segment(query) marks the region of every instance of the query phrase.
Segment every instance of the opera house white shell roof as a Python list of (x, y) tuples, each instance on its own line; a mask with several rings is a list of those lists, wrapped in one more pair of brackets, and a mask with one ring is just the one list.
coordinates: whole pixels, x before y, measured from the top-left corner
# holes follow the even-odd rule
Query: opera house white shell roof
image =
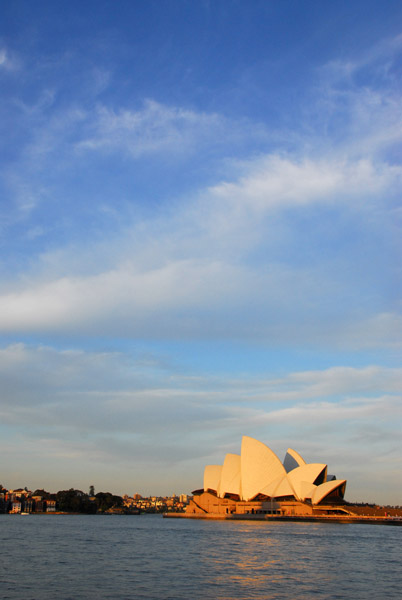
[(318, 504), (330, 495), (336, 492), (338, 496), (343, 497), (346, 485), (346, 480), (338, 480), (332, 476), (327, 476), (327, 465), (322, 463), (306, 463), (302, 457), (295, 451), (288, 448), (283, 464), (275, 453), (267, 446), (261, 442), (248, 436), (242, 436), (241, 455), (231, 454), (226, 455), (223, 465), (209, 465), (205, 467), (204, 476), (204, 491), (214, 491), (218, 497), (223, 498), (227, 495), (235, 495), (244, 501), (250, 501), (259, 496), (269, 497), (276, 500), (293, 498), (299, 501), (306, 501), (312, 504)]

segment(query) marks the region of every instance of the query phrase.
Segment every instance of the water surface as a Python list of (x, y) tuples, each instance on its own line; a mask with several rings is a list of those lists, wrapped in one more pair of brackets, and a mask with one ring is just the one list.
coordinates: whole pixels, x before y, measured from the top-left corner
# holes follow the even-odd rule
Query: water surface
[(14, 600), (169, 599), (173, 600), (208, 599), (285, 599), (289, 600), (334, 599), (400, 599), (402, 587), (402, 528), (371, 525), (348, 524), (245, 522), (162, 519), (159, 515), (126, 516), (46, 515), (0, 515), (0, 597), (4, 600)]

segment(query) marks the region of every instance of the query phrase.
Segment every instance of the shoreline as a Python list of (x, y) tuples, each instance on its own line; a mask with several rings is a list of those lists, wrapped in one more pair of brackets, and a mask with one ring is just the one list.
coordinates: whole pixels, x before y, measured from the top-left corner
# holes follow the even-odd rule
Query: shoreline
[[(147, 513), (139, 513), (131, 512), (133, 513), (103, 512), (94, 513), (74, 512), (53, 511), (49, 512), (36, 512), (26, 513), (28, 512), (14, 513), (11, 512), (7, 513), (0, 513), (0, 514), (14, 516), (37, 516), (64, 515), (77, 516), (81, 515), (90, 516), (137, 516), (142, 515)], [(150, 514), (159, 514), (157, 513), (148, 513)]]
[(379, 525), (402, 526), (402, 517), (371, 516), (356, 516), (348, 515), (342, 516), (338, 515), (334, 516), (311, 516), (299, 516), (244, 514), (239, 515), (233, 514), (228, 515), (211, 513), (207, 514), (168, 513), (164, 513), (162, 518), (184, 518), (191, 519), (214, 520), (249, 521), (287, 522), (323, 523), (360, 524), (374, 524)]

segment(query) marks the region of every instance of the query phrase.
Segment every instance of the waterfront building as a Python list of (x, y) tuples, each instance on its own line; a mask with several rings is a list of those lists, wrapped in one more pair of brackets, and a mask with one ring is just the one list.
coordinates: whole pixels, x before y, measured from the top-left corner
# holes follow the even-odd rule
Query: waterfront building
[(20, 501), (14, 501), (11, 503), (11, 507), (10, 514), (17, 514), (21, 513), (22, 509), (22, 505)]
[(55, 512), (56, 510), (56, 500), (48, 499), (46, 501), (46, 512)]
[(302, 515), (345, 512), (342, 508), (346, 484), (346, 480), (328, 474), (326, 463), (306, 463), (299, 453), (289, 447), (282, 463), (270, 448), (261, 442), (245, 435), (242, 439), (241, 454), (227, 454), (222, 465), (206, 465), (204, 472), (204, 484), (202, 489), (194, 491), (186, 512), (190, 514), (261, 514)]

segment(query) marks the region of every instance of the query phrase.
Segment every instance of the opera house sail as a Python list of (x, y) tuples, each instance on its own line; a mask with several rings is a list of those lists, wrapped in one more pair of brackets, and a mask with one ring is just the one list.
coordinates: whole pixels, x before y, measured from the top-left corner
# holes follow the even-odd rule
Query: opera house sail
[(206, 465), (204, 472), (204, 484), (202, 489), (193, 492), (194, 496), (187, 509), (187, 513), (200, 514), (225, 514), (270, 513), (286, 515), (303, 515), (332, 513), (337, 510), (341, 512), (346, 485), (346, 481), (327, 474), (327, 465), (323, 463), (307, 463), (297, 451), (288, 448), (283, 463), (266, 444), (247, 436), (243, 436), (240, 454), (226, 454), (222, 465)]

